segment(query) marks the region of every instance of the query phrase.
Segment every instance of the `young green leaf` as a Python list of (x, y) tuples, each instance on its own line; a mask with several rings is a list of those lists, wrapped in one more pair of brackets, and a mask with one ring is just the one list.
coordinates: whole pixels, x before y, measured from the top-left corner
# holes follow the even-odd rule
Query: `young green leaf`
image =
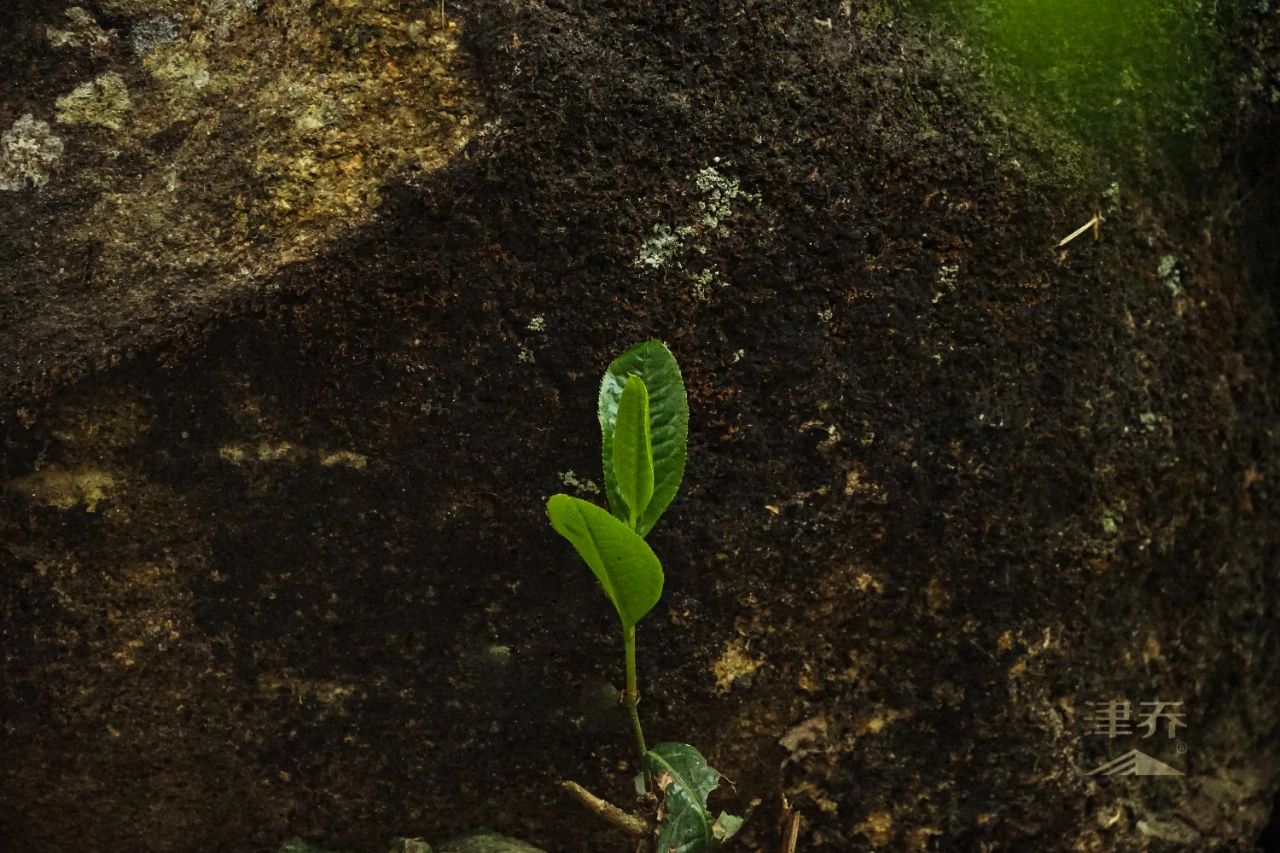
[(674, 357), (663, 343), (651, 340), (632, 347), (612, 362), (605, 373), (600, 388), (598, 414), (602, 432), (602, 452), (606, 492), (611, 511), (619, 519), (630, 520), (629, 506), (621, 493), (614, 465), (614, 446), (618, 409), (624, 388), (632, 375), (638, 376), (645, 384), (649, 399), (649, 417), (654, 475), (653, 495), (641, 515), (636, 531), (643, 536), (648, 533), (676, 495), (684, 474), (689, 416), (687, 399), (679, 368)]
[(654, 489), (653, 451), (651, 442), (649, 400), (647, 389), (642, 379), (633, 375), (626, 382), (617, 409), (613, 448), (614, 471), (620, 495), (628, 508), (628, 520), (633, 529), (637, 528), (644, 512), (652, 497)]
[(631, 628), (655, 605), (661, 594), (664, 579), (660, 562), (646, 542), (627, 525), (593, 504), (564, 494), (556, 494), (549, 499), (547, 507), (548, 515), (554, 529), (570, 542), (595, 574), (606, 594), (613, 603), (625, 628)]
[(730, 837), (741, 825), (741, 819), (723, 813), (713, 822), (707, 808), (707, 799), (718, 785), (721, 774), (709, 766), (703, 756), (693, 747), (682, 743), (666, 742), (655, 745), (644, 757), (645, 766), (663, 796), (657, 848), (660, 853), (704, 853)]

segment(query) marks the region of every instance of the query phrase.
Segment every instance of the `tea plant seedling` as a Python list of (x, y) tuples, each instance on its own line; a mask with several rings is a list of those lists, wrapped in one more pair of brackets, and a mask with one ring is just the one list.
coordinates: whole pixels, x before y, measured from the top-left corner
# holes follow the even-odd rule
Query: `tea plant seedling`
[(713, 820), (706, 803), (722, 777), (693, 746), (670, 741), (647, 747), (638, 711), (639, 696), (636, 672), (636, 625), (659, 601), (665, 578), (659, 559), (644, 539), (674, 498), (682, 481), (687, 450), (688, 406), (681, 375), (673, 354), (659, 341), (648, 341), (630, 348), (609, 365), (601, 384), (597, 411), (602, 433), (602, 458), (609, 511), (569, 495), (557, 494), (548, 499), (547, 510), (553, 528), (571, 543), (588, 566), (618, 614), (622, 634), (626, 683), (623, 695), (629, 714), (642, 774), (640, 784), (661, 798), (656, 829), (647, 820), (623, 811), (570, 782), (564, 784), (578, 799), (626, 832), (653, 837), (657, 853), (704, 853), (727, 841), (742, 825), (743, 819), (723, 812)]

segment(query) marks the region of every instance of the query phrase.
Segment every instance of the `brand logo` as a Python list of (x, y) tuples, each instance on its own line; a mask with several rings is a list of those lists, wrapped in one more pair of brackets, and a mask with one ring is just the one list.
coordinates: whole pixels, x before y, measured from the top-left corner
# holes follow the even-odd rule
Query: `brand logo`
[(1134, 749), (1088, 772), (1087, 775), (1124, 776), (1128, 775), (1141, 776), (1181, 776), (1185, 775), (1181, 770), (1158, 760), (1136, 749)]
[[(1134, 704), (1126, 699), (1091, 703), (1094, 712), (1088, 719), (1094, 728), (1087, 734), (1094, 736), (1104, 736), (1110, 741), (1120, 737), (1137, 736), (1144, 740), (1151, 739), (1163, 732), (1166, 743), (1177, 738), (1179, 729), (1187, 728), (1182, 702), (1158, 700), (1140, 702), (1135, 710)], [(1135, 748), (1087, 772), (1088, 776), (1185, 776), (1184, 771)], [(1178, 739), (1174, 745), (1177, 754), (1183, 754), (1188, 750), (1184, 741)]]

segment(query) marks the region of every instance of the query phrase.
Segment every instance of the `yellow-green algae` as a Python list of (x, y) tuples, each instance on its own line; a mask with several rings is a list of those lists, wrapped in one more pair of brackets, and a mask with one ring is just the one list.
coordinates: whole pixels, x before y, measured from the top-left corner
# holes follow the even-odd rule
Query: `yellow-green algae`
[(959, 41), (978, 62), (979, 71), (993, 83), (1004, 100), (1000, 107), (1009, 111), (1023, 128), (1056, 149), (1082, 144), (1085, 152), (1062, 152), (1070, 160), (1085, 156), (1119, 165), (1141, 167), (1156, 151), (1179, 158), (1192, 150), (1211, 121), (1227, 48), (1223, 36), (1233, 11), (1214, 0), (1004, 0), (976, 3), (953, 0), (907, 0), (906, 6), (942, 14), (954, 24)]

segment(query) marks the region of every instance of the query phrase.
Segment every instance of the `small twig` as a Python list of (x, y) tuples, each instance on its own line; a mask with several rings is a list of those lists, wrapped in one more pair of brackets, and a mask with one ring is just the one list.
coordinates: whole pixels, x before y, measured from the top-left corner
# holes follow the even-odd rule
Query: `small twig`
[(1100, 212), (1096, 212), (1094, 216), (1086, 223), (1066, 237), (1061, 240), (1056, 246), (1060, 248), (1066, 245), (1092, 228), (1095, 241), (1100, 238), (1100, 223), (1104, 220)]
[(785, 795), (782, 796), (783, 829), (780, 853), (795, 853), (797, 847), (801, 820), (801, 815), (798, 811), (794, 811)]
[(440, 0), (439, 9), (440, 7), (440, 20), (442, 29), (447, 27), (447, 22), (445, 8), (445, 0)]
[(561, 786), (583, 805), (603, 820), (613, 825), (628, 834), (637, 837), (648, 837), (652, 832), (653, 826), (642, 817), (626, 811), (594, 795), (576, 782), (566, 780), (561, 782)]

